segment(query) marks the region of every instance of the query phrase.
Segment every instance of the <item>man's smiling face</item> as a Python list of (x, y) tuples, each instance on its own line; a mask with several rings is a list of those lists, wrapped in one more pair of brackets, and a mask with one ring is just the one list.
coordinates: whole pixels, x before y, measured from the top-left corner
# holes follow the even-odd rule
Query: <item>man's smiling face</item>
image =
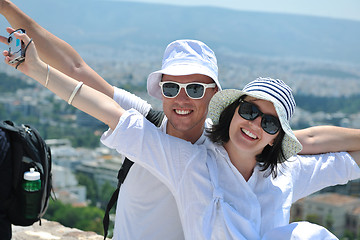
[[(163, 96), (163, 110), (168, 119), (167, 132), (169, 134), (178, 137), (189, 136), (185, 140), (191, 141), (200, 137), (203, 131), (204, 123), (207, 115), (209, 103), (212, 97), (217, 91), (217, 87), (213, 88), (207, 88), (205, 91), (204, 97), (200, 99), (192, 99), (186, 94), (185, 89), (181, 89), (179, 94), (174, 98), (168, 98)], [(184, 84), (194, 82), (209, 84), (215, 82), (209, 77), (201, 74), (197, 74), (178, 76), (166, 75), (164, 74), (162, 78), (162, 82), (170, 81)]]

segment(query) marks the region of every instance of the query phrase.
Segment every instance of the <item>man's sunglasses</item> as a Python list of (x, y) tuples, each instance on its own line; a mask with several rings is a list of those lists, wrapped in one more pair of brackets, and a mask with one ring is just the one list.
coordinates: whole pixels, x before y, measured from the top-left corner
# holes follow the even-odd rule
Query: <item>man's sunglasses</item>
[(241, 99), (240, 101), (240, 105), (238, 110), (238, 114), (243, 118), (250, 121), (254, 120), (258, 117), (260, 116), (262, 117), (261, 124), (262, 129), (269, 134), (273, 135), (277, 133), (279, 130), (281, 126), (280, 122), (278, 118), (274, 116), (262, 113), (256, 105), (252, 103), (248, 102), (245, 101)]
[(175, 98), (180, 92), (182, 87), (183, 88), (184, 88), (186, 93), (189, 98), (194, 99), (202, 99), (205, 94), (206, 89), (209, 88), (215, 88), (216, 84), (215, 83), (207, 84), (202, 83), (194, 82), (183, 84), (175, 82), (165, 81), (167, 82), (159, 82), (160, 88), (161, 86), (163, 96), (167, 98)]

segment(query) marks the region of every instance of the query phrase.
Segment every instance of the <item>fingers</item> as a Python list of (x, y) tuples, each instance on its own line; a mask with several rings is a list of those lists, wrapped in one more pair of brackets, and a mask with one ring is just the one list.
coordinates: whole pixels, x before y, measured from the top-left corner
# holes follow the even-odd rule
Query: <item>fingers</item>
[[(2, 36), (0, 36), (0, 42), (5, 44), (8, 45), (8, 37)], [(6, 31), (10, 34), (16, 30), (12, 29), (14, 28), (8, 27), (7, 26)]]
[(10, 53), (6, 50), (4, 50), (3, 53), (4, 56), (8, 56), (9, 54)]
[(14, 35), (15, 37), (23, 42), (25, 47), (24, 46), (23, 52), (23, 56), (24, 58), (28, 50), (31, 52), (32, 51), (35, 53), (31, 54), (36, 57), (37, 57), (37, 53), (35, 47), (35, 45), (32, 40), (28, 35), (23, 33), (21, 34), (16, 32)]
[(6, 30), (6, 31), (10, 34), (16, 30), (11, 27), (7, 27)]
[(5, 56), (5, 62), (9, 64), (8, 62), (10, 61), (10, 56), (9, 51), (5, 50), (3, 52), (3, 56)]
[(0, 36), (0, 42), (5, 44), (8, 45), (8, 38), (3, 36)]
[(10, 55), (9, 57), (9, 52), (5, 50), (4, 52), (3, 50), (3, 54), (5, 57), (5, 63), (11, 66), (15, 67), (16, 64), (10, 64), (9, 62), (11, 59)]
[(30, 41), (30, 39), (26, 34), (22, 33), (23, 34), (16, 32), (15, 31), (14, 35), (16, 38), (22, 40), (26, 46)]
[(5, 63), (9, 64), (8, 63), (10, 60), (9, 53), (6, 49), (5, 51), (4, 49), (3, 54), (5, 57), (4, 61), (5, 59)]

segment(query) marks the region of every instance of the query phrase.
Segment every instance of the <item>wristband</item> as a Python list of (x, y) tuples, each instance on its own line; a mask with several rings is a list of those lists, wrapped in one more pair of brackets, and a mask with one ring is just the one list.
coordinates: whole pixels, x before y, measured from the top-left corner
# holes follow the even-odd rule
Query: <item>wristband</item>
[(47, 88), (49, 80), (49, 78), (50, 68), (48, 64), (47, 65), (47, 73), (46, 77), (45, 86)]
[(70, 106), (75, 96), (83, 84), (83, 82), (79, 82), (73, 91), (68, 101), (68, 103)]

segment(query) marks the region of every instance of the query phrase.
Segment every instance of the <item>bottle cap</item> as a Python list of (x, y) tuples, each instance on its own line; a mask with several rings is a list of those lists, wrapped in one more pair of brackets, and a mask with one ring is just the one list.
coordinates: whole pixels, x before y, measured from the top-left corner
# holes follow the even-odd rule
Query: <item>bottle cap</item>
[(24, 179), (30, 181), (35, 181), (40, 179), (40, 173), (36, 171), (35, 172), (35, 168), (30, 168), (30, 171), (24, 173)]

